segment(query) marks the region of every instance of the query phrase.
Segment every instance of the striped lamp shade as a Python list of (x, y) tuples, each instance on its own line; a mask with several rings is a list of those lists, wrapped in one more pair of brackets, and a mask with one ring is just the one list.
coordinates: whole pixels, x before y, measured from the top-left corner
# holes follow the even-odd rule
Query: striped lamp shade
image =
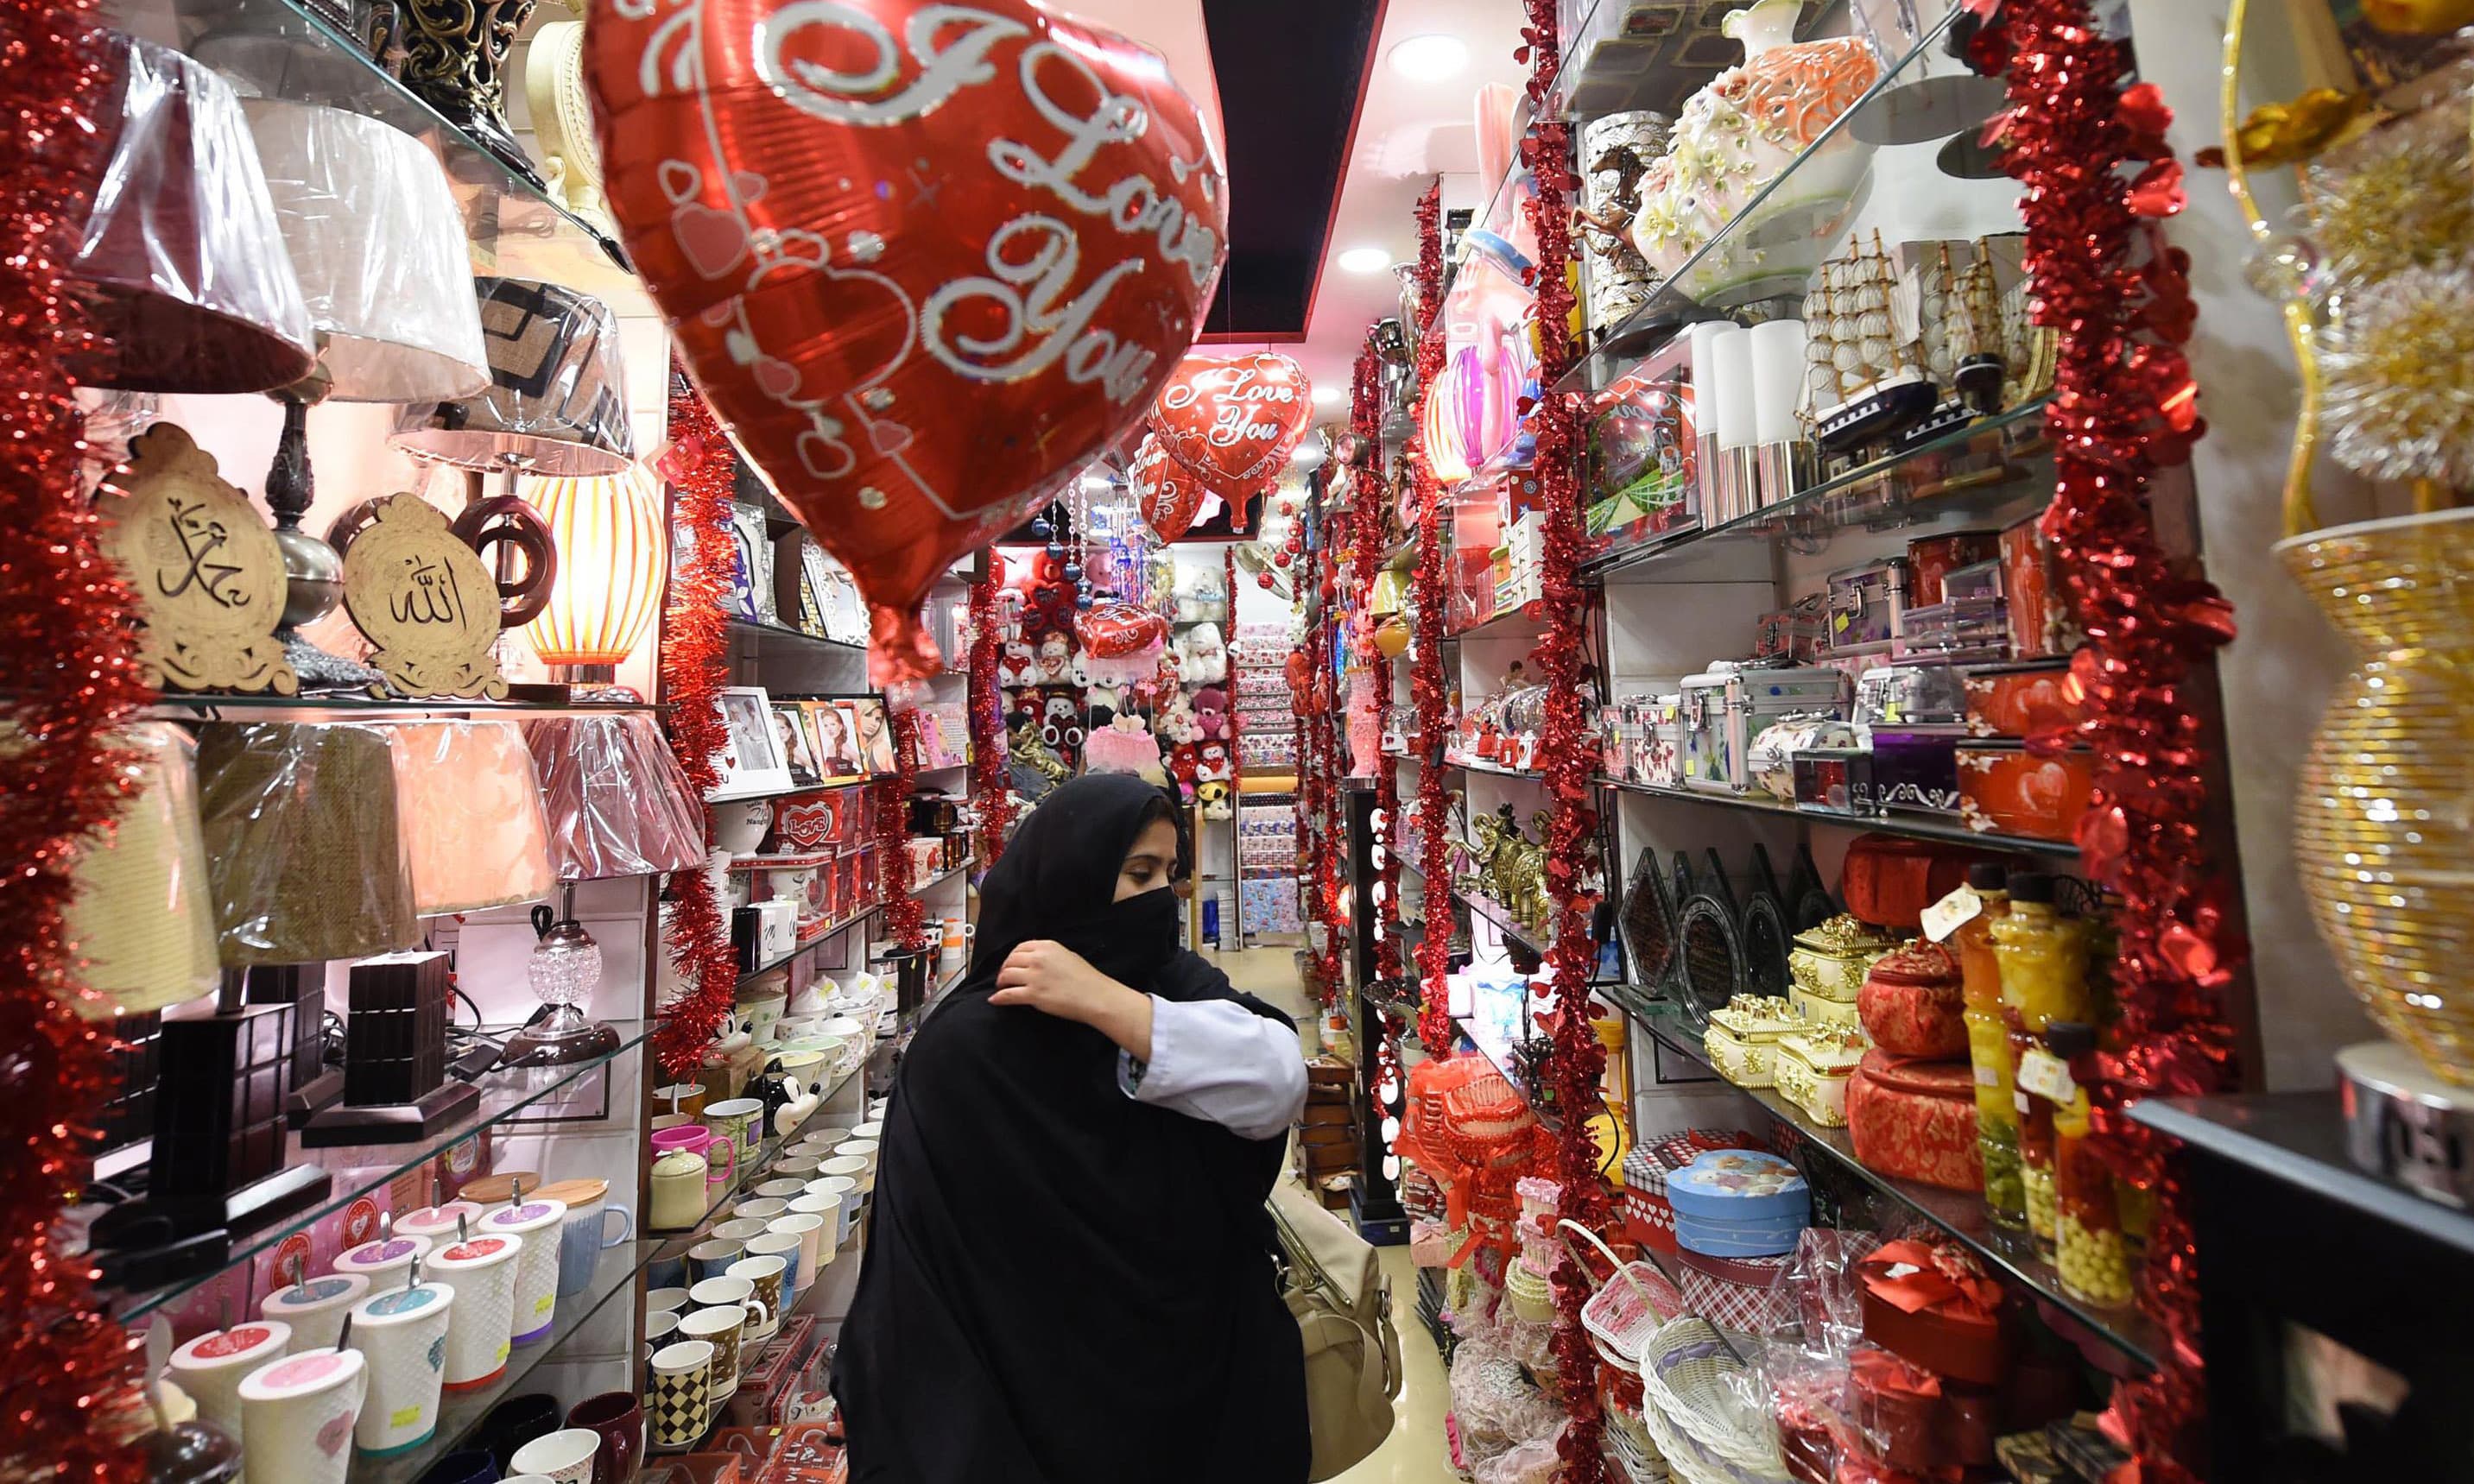
[(661, 485), (655, 475), (639, 462), (618, 475), (603, 478), (526, 478), (521, 491), (550, 527), (559, 556), (559, 574), (546, 607), (523, 630), (524, 637), (545, 664), (616, 667), (644, 638), (663, 603), (667, 554)]

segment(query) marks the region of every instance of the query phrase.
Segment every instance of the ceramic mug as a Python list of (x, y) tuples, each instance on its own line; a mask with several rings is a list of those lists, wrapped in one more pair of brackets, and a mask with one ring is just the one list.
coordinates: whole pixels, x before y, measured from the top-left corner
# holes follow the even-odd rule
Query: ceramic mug
[(260, 1304), (260, 1318), (282, 1322), (292, 1327), (294, 1350), (335, 1349), (346, 1315), (369, 1294), (370, 1279), (358, 1273), (346, 1273), (306, 1280), (271, 1292)]
[(591, 1427), (571, 1426), (552, 1431), (524, 1445), (511, 1458), (509, 1468), (516, 1472), (540, 1474), (558, 1484), (590, 1484), (594, 1472), (595, 1460), (603, 1441), (602, 1434)]
[(486, 1450), (463, 1450), (445, 1455), (421, 1475), (420, 1484), (488, 1484), (498, 1478), (499, 1472), (496, 1460)]
[(474, 1438), (489, 1450), (497, 1467), (503, 1472), (509, 1471), (510, 1461), (523, 1446), (557, 1429), (561, 1424), (561, 1403), (556, 1397), (546, 1393), (523, 1394), (503, 1400), (485, 1413)]
[(823, 1156), (789, 1154), (777, 1159), (771, 1166), (776, 1175), (798, 1182), (802, 1187), (819, 1174)]
[[(858, 1175), (832, 1172), (810, 1184), (811, 1195), (828, 1196), (836, 1202), (838, 1214), (836, 1235), (836, 1247), (847, 1244), (857, 1218), (861, 1201)], [(828, 1161), (828, 1168), (836, 1161)]]
[(764, 1112), (763, 1101), (753, 1098), (741, 1097), (710, 1104), (703, 1114), (716, 1143), (727, 1140), (735, 1147), (740, 1159), (752, 1158), (764, 1136), (759, 1122)]
[(743, 1243), (750, 1237), (762, 1234), (766, 1220), (739, 1216), (735, 1212), (733, 1218), (717, 1224), (710, 1231), (713, 1237)]
[[(561, 1181), (535, 1192), (541, 1199), (563, 1201), (568, 1210), (559, 1233), (557, 1294), (570, 1298), (588, 1287), (597, 1268), (600, 1253), (629, 1240), (634, 1234), (633, 1211), (607, 1200), (607, 1179)], [(614, 1235), (609, 1217), (619, 1218)]]
[(337, 1274), (356, 1274), (367, 1278), (374, 1292), (403, 1286), (408, 1271), (415, 1269), (432, 1249), (432, 1243), (426, 1238), (397, 1235), (371, 1240), (345, 1252), (336, 1258), (332, 1267)]
[(691, 1126), (700, 1126), (701, 1114), (700, 1110), (698, 1113), (667, 1113), (654, 1115), (647, 1122), (647, 1134), (658, 1134), (677, 1128)]
[[(748, 1033), (752, 1043), (759, 1045), (769, 1044), (775, 1038), (775, 1031), (786, 1008), (787, 996), (777, 993), (739, 1001), (735, 1007), (740, 1020)], [(804, 896), (804, 885), (811, 873), (807, 868), (795, 871), (768, 873), (776, 897), (796, 899)], [(787, 893), (782, 887), (786, 877), (795, 885)]]
[(809, 1280), (806, 1270), (800, 1266), (798, 1259), (803, 1240), (797, 1233), (786, 1233), (767, 1229), (767, 1233), (750, 1239), (747, 1245), (747, 1257), (781, 1257), (786, 1268), (783, 1285), (785, 1306), (794, 1303), (796, 1293), (805, 1287)]
[(716, 1404), (726, 1401), (738, 1390), (740, 1344), (750, 1316), (751, 1299), (746, 1304), (721, 1307), (696, 1309), (682, 1321), (679, 1333), (689, 1339), (707, 1341), (714, 1347), (707, 1394)]
[(245, 1416), (238, 1389), (248, 1376), (291, 1352), (292, 1328), (282, 1321), (258, 1321), (201, 1335), (178, 1348), (168, 1360), (172, 1377), (196, 1404), (199, 1419), (225, 1430), (237, 1443), (246, 1444)]
[(646, 1454), (645, 1417), (642, 1404), (634, 1394), (624, 1390), (603, 1393), (579, 1403), (570, 1411), (567, 1420), (571, 1427), (590, 1428), (603, 1439), (594, 1458), (594, 1476), (603, 1484), (626, 1484), (635, 1477), (636, 1471)]
[(382, 1458), (427, 1444), (438, 1424), (443, 1389), (445, 1344), (455, 1296), (452, 1289), (440, 1283), (424, 1283), (366, 1298), (352, 1311), (352, 1344), (363, 1356), (368, 1369), (368, 1392), (355, 1427), (354, 1442), (361, 1452)]
[(368, 1390), (368, 1371), (359, 1351), (327, 1349), (286, 1356), (264, 1365), (243, 1379), (237, 1391), (245, 1415), (244, 1471), (247, 1484), (344, 1484), (350, 1466), (354, 1427)]
[(487, 1234), (520, 1238), (523, 1244), (519, 1258), (513, 1325), (513, 1343), (528, 1344), (546, 1339), (554, 1324), (555, 1306), (559, 1288), (562, 1232), (568, 1210), (562, 1201), (527, 1198), (523, 1204), (501, 1208), (489, 1213), (478, 1225)]
[(644, 1324), (643, 1352), (648, 1363), (652, 1354), (675, 1340), (678, 1328), (683, 1317), (682, 1313), (674, 1311), (647, 1312)]
[(785, 1213), (788, 1208), (786, 1197), (753, 1197), (742, 1201), (733, 1209), (734, 1220), (746, 1220), (764, 1224)]
[(716, 1137), (715, 1130), (701, 1121), (664, 1125), (663, 1119), (676, 1115), (664, 1114), (651, 1121), (657, 1125), (650, 1137), (650, 1145), (656, 1156), (683, 1149), (698, 1155), (707, 1154)]
[(656, 1088), (652, 1095), (655, 1103), (665, 1114), (683, 1114), (692, 1119), (701, 1113), (707, 1099), (706, 1089), (700, 1082), (680, 1082)]
[(770, 801), (748, 800), (711, 804), (713, 840), (716, 847), (734, 855), (751, 854), (757, 850), (772, 822), (774, 809)]
[(689, 1339), (665, 1346), (652, 1356), (646, 1400), (654, 1447), (673, 1449), (685, 1448), (700, 1440), (712, 1416), (711, 1376), (717, 1349), (711, 1341)]
[(775, 1022), (774, 1033), (777, 1043), (791, 1043), (814, 1033), (825, 1017), (821, 1013), (787, 1013)]
[(691, 1274), (699, 1281), (724, 1276), (730, 1264), (745, 1257), (743, 1239), (714, 1237), (691, 1246), (688, 1255)]
[[(830, 1256), (833, 1249), (824, 1247), (822, 1238), (827, 1230), (837, 1223), (837, 1216), (794, 1210), (768, 1223), (769, 1234), (796, 1236), (800, 1243), (795, 1268), (798, 1275), (797, 1286), (803, 1289), (813, 1285), (818, 1281), (822, 1264)], [(803, 1194), (802, 1201), (813, 1199)]]
[(761, 1199), (778, 1199), (786, 1202), (804, 1192), (805, 1180), (788, 1176), (777, 1176), (759, 1185), (754, 1188), (753, 1195)]
[(744, 1258), (730, 1267), (729, 1279), (748, 1283), (752, 1302), (761, 1307), (762, 1319), (754, 1308), (750, 1310), (747, 1339), (754, 1342), (768, 1339), (778, 1331), (785, 1308), (789, 1301), (788, 1263), (778, 1254)]
[(494, 1381), (505, 1370), (514, 1330), (516, 1285), (522, 1238), (489, 1234), (444, 1248), (427, 1259), (426, 1276), (452, 1288), (456, 1292), (447, 1338), (444, 1385), (450, 1391), (473, 1389)]
[(690, 1306), (689, 1290), (686, 1286), (665, 1286), (647, 1290), (645, 1307), (647, 1312), (683, 1312)]

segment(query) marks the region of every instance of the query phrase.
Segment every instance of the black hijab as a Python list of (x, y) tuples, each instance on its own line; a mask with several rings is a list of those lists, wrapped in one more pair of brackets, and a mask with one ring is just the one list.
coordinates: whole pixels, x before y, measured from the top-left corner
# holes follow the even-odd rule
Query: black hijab
[(1277, 1295), (1264, 1202), (1278, 1176), (1284, 1139), (1248, 1140), (1211, 1122), (1132, 1100), (1118, 1085), (1118, 1048), (1091, 1028), (1029, 1008), (991, 1005), (997, 970), (1019, 943), (1045, 938), (1066, 945), (1121, 982), (1171, 1000), (1230, 999), (1284, 1021), (1176, 942), (1176, 899), (1167, 888), (1114, 902), (1122, 858), (1152, 818), (1177, 816), (1158, 790), (1128, 775), (1092, 775), (1064, 783), (1030, 814), (982, 885), (977, 947), (967, 975), (915, 1033), (889, 1106), (860, 1283), (837, 1355), (833, 1384), (849, 1435), (854, 1484), (1303, 1484), (1310, 1457), (1299, 1333)]

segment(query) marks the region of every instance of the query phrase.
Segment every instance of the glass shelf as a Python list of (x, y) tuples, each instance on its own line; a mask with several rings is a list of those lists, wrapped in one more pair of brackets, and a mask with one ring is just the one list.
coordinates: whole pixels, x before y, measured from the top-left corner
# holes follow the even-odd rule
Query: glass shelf
[(1462, 1038), (1467, 1040), (1502, 1075), (1545, 1128), (1560, 1132), (1563, 1120), (1551, 1105), (1541, 1106), (1531, 1084), (1532, 1070), (1523, 1065), (1511, 1047), (1480, 1035), (1480, 1028), (1468, 1018), (1456, 1016), (1451, 1017)]
[[(1856, 1161), (1848, 1130), (1821, 1128), (1773, 1089), (1734, 1089), (1758, 1104), (1772, 1119), (1794, 1130), (1800, 1142), (1820, 1150), (1904, 1210), (1928, 1221), (1972, 1250), (1997, 1272), (2033, 1290), (2050, 1323), (2055, 1309), (2076, 1328), (2147, 1367), (2155, 1366), (2161, 1336), (2136, 1308), (2109, 1309), (2087, 1304), (2064, 1293), (2056, 1270), (2037, 1257), (2030, 1236), (1991, 1227), (1979, 1193), (1943, 1189), (1884, 1176)], [(1701, 1040), (1674, 1005), (1639, 998), (1635, 991), (1601, 991), (1662, 1044), (1706, 1068), (1710, 1064)]]
[(1516, 941), (1541, 957), (1550, 951), (1550, 933), (1531, 927), (1517, 921), (1508, 910), (1489, 897), (1473, 892), (1466, 891), (1456, 886), (1451, 893), (1452, 898), (1474, 916), (1494, 925), (1506, 938)]
[[(2048, 399), (2040, 397), (1900, 451), (1881, 456), (1799, 491), (1794, 496), (1715, 526), (1694, 527), (1595, 555), (1582, 562), (1582, 575), (1612, 585), (1667, 581), (1686, 562), (1732, 545), (1757, 546), (1765, 562), (1768, 551), (1783, 539), (1800, 550), (1816, 550), (1843, 532), (1891, 530), (1954, 514), (1980, 518), (2030, 515), (2050, 501), (2052, 478), (2044, 416)], [(1693, 581), (1708, 576), (1697, 569), (1681, 574)]]
[[(123, 1324), (161, 1307), (275, 1246), (292, 1233), (306, 1229), (465, 1140), (563, 1092), (639, 1047), (656, 1026), (653, 1020), (610, 1021), (620, 1041), (612, 1054), (569, 1065), (535, 1068), (497, 1068), (477, 1081), (481, 1100), (472, 1113), (430, 1137), (415, 1142), (310, 1148), (303, 1145), (299, 1132), (287, 1134), (284, 1168), (314, 1166), (336, 1172), (332, 1190), (318, 1205), (233, 1241), (226, 1258), (212, 1270), (186, 1277), (165, 1285), (114, 1296), (111, 1312)], [(482, 1034), (501, 1040), (521, 1027), (512, 1025), (488, 1029)]]
[(1973, 830), (1959, 822), (1905, 813), (1866, 816), (1803, 808), (1775, 802), (1764, 795), (1741, 795), (1678, 787), (1626, 782), (1600, 775), (1595, 780), (1598, 786), (1633, 794), (1732, 808), (1853, 830), (1919, 839), (1959, 842), (1992, 850), (2055, 856), (2076, 861), (2081, 853), (2074, 843)]
[(280, 696), (270, 694), (223, 694), (164, 691), (152, 702), (152, 714), (158, 719), (182, 721), (208, 718), (221, 712), (276, 712), (315, 713), (315, 719), (325, 721), (450, 716), (518, 716), (584, 713), (608, 714), (657, 713), (664, 708), (652, 703), (623, 702), (437, 699), (380, 699), (352, 694), (333, 696)]
[[(1544, 775), (1540, 771), (1510, 768), (1491, 763), (1475, 761), (1453, 761), (1447, 758), (1443, 766), (1469, 772), (1538, 783), (1544, 782)], [(1416, 761), (1412, 758), (1403, 760)]]
[(802, 942), (791, 951), (761, 965), (741, 975), (739, 982), (742, 988), (754, 979), (787, 967), (811, 951), (819, 947), (840, 934), (870, 920), (882, 910), (881, 902), (829, 924), (826, 928)]
[(232, 79), (244, 93), (333, 107), (380, 120), (420, 139), (440, 157), (462, 212), (477, 266), (550, 277), (593, 290), (634, 289), (623, 250), (600, 227), (571, 212), (549, 191), (506, 161), (373, 61), (361, 41), (301, 0), (105, 0), (103, 19), (115, 28), (192, 54)]
[[(1603, 386), (1624, 368), (1653, 352), (1686, 324), (1714, 310), (1805, 293), (1823, 256), (1875, 184), (1869, 148), (1879, 141), (1910, 137), (1915, 84), (1954, 75), (1961, 69), (1943, 50), (1943, 35), (1959, 11), (1955, 7), (1880, 74), (1849, 109), (1800, 151), (1681, 264), (1638, 308), (1598, 337), (1600, 348), (1579, 360), (1557, 383), (1556, 391), (1585, 391)], [(1741, 51), (1730, 41), (1721, 66), (1734, 65)], [(1593, 113), (1653, 105), (1632, 102), (1594, 108)], [(1980, 117), (1950, 126), (1961, 134), (1984, 121)], [(1596, 8), (1615, 7), (1627, 0), (1596, 0)]]
[[(1743, 48), (1720, 30), (1724, 15), (1742, 4), (1643, 6), (1637, 0), (1564, 0), (1559, 6), (1558, 34), (1564, 63), (1549, 108), (1558, 117), (1578, 122), (1619, 111), (1649, 108), (1674, 117), (1686, 100), (1719, 73), (1741, 62)], [(1794, 33), (1799, 40), (1811, 37), (1831, 7), (1827, 0), (1806, 0)]]

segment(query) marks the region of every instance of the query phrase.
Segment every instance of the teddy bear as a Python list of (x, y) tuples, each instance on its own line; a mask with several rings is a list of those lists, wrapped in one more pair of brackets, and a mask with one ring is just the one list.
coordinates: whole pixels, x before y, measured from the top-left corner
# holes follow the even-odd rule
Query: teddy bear
[(1155, 716), (1154, 725), (1160, 736), (1171, 744), (1188, 744), (1198, 741), (1201, 736), (1198, 719), (1191, 701), (1181, 690), (1171, 695)]
[(1085, 748), (1085, 769), (1091, 773), (1117, 772), (1131, 774), (1162, 787), (1169, 781), (1154, 740), (1139, 717), (1128, 714), (1115, 717), (1108, 726), (1093, 728)]
[(1232, 817), (1229, 797), (1231, 785), (1225, 780), (1207, 780), (1197, 784), (1196, 800), (1201, 806), (1204, 819), (1213, 822), (1225, 821)]
[(1052, 693), (1047, 696), (1041, 721), (1041, 736), (1049, 745), (1070, 759), (1083, 742), (1083, 729), (1080, 709), (1072, 697), (1062, 693)]
[(1199, 748), (1196, 774), (1198, 784), (1215, 781), (1226, 782), (1234, 778), (1234, 769), (1225, 745), (1219, 742), (1203, 742)]
[(1228, 593), (1225, 574), (1218, 565), (1206, 566), (1180, 566), (1174, 585), (1175, 621), (1180, 624), (1225, 620), (1227, 613)]
[(1224, 638), (1217, 623), (1205, 621), (1197, 624), (1180, 634), (1178, 644), (1180, 658), (1178, 671), (1181, 680), (1188, 683), (1202, 685), (1219, 685), (1226, 680), (1227, 656)]
[(1062, 632), (1050, 632), (1042, 636), (1037, 647), (1038, 679), (1041, 683), (1057, 684), (1067, 683), (1070, 680), (1072, 644)]
[(1007, 640), (998, 668), (998, 681), (1001, 685), (1009, 688), (1033, 684), (1036, 679), (1037, 665), (1035, 653), (1030, 644), (1017, 637)]
[(1200, 738), (1204, 741), (1225, 740), (1229, 736), (1226, 697), (1225, 692), (1218, 687), (1206, 686), (1197, 692), (1193, 701)]

